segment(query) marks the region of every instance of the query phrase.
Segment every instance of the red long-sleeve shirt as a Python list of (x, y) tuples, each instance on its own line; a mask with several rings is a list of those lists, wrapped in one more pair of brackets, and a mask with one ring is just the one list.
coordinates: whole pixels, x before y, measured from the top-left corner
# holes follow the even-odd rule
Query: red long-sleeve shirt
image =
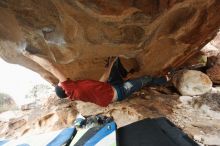
[(76, 81), (69, 80), (62, 82), (61, 81), (61, 86), (65, 91), (65, 92), (68, 96), (69, 99), (74, 100), (79, 100), (87, 102), (91, 102), (101, 106), (106, 106), (111, 103), (112, 100), (114, 95), (113, 87), (110, 84), (103, 82), (92, 80), (80, 80)]

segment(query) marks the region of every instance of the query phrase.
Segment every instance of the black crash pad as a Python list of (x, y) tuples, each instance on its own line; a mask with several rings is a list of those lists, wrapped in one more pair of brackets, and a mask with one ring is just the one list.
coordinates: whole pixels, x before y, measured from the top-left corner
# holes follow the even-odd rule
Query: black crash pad
[(117, 131), (117, 138), (118, 146), (199, 146), (198, 144), (191, 139), (184, 133), (171, 122), (167, 119), (163, 117), (162, 118), (152, 119), (145, 119), (128, 125), (120, 128)]

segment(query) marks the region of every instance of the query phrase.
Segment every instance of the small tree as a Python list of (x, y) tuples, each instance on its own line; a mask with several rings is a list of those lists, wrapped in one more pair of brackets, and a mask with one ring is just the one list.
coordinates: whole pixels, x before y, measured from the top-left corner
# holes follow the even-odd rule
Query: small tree
[(26, 98), (32, 98), (36, 100), (34, 101), (38, 101), (44, 98), (46, 98), (50, 96), (52, 91), (52, 88), (50, 86), (43, 84), (36, 84), (38, 85), (34, 85), (33, 87), (30, 91), (25, 97)]

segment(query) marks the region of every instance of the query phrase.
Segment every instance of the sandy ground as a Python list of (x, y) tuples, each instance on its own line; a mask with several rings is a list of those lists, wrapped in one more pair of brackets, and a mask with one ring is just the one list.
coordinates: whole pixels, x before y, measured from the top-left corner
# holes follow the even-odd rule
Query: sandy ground
[(194, 138), (200, 145), (220, 145), (220, 95), (219, 91), (216, 91), (216, 89), (213, 89), (212, 92), (202, 96), (197, 96), (193, 97), (187, 96), (180, 96), (179, 100), (182, 102), (176, 106), (173, 110), (173, 114), (172, 114), (168, 117), (177, 125), (181, 128), (188, 134)]

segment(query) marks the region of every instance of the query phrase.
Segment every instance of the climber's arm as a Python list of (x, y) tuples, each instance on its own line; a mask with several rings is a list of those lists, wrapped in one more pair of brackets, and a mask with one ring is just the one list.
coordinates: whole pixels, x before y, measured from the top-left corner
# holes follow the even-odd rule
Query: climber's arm
[(24, 56), (25, 56), (37, 63), (41, 66), (46, 70), (53, 74), (59, 81), (60, 82), (66, 81), (67, 79), (67, 78), (52, 62), (45, 58), (40, 56), (41, 55), (36, 55), (32, 54), (25, 50), (22, 51), (24, 52), (22, 52)]
[(117, 57), (111, 57), (109, 61), (108, 67), (104, 69), (106, 70), (105, 71), (99, 80), (99, 81), (103, 82), (107, 82), (108, 79), (111, 72), (112, 67), (114, 63), (117, 59)]

